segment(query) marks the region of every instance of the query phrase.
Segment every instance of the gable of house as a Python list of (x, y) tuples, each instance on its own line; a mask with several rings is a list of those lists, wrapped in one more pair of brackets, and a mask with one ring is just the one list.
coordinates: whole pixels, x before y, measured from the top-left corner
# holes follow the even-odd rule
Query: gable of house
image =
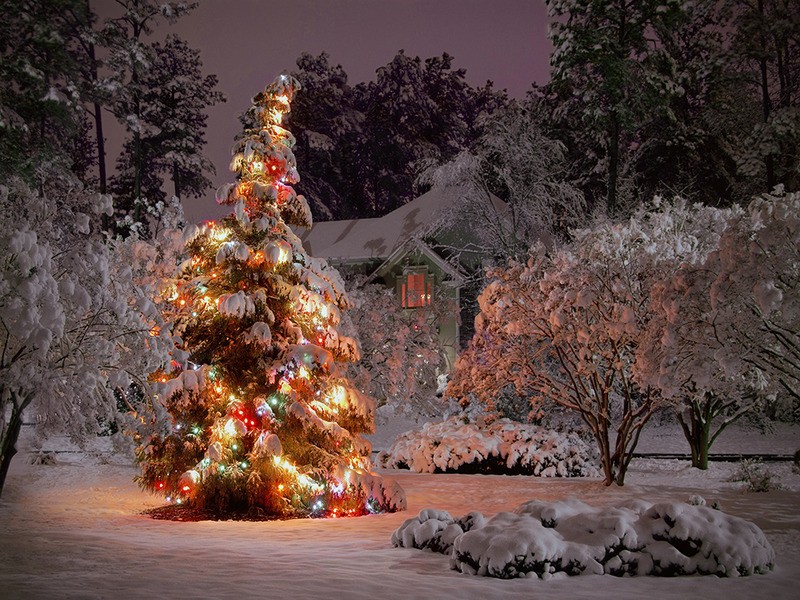
[[(358, 219), (315, 223), (312, 228), (298, 233), (305, 249), (313, 256), (324, 258), (332, 265), (352, 273), (367, 275), (366, 281), (380, 281), (396, 291), (399, 304), (409, 309), (444, 300), (454, 307), (450, 317), (439, 323), (440, 337), (448, 355), (448, 362), (452, 364), (461, 342), (461, 291), (469, 270), (479, 267), (482, 256), (478, 251), (466, 249), (473, 237), (470, 231), (445, 226), (465, 196), (460, 188), (435, 188), (380, 218)], [(444, 247), (457, 250), (460, 245), (464, 251), (458, 260), (448, 260)], [(491, 200), (500, 211), (506, 205), (492, 195)], [(436, 299), (435, 292), (445, 297)]]

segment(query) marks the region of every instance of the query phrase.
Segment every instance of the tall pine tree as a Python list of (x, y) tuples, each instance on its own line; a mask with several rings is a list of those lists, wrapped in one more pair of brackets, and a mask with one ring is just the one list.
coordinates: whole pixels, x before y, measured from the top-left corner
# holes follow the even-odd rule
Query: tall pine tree
[(336, 363), (357, 360), (356, 342), (338, 333), (341, 311), (349, 306), (339, 274), (322, 260), (308, 256), (290, 226), (311, 226), (311, 216), (306, 200), (291, 188), (299, 180), (292, 148), (295, 139), (281, 124), (299, 83), (284, 74), (253, 99), (253, 105), (243, 116), (244, 130), (235, 143), (232, 168), (237, 174), (237, 182), (219, 188), (217, 201), (235, 208), (226, 219), (185, 229), (189, 258), (182, 267), (182, 276), (168, 292), (177, 313), (177, 332), (182, 338), (192, 367), (176, 375), (162, 375), (167, 387), (162, 400), (172, 419), (167, 429), (143, 441), (138, 453), (143, 471), (139, 481), (144, 488), (167, 494), (171, 501), (220, 514), (247, 512), (277, 516), (342, 516), (403, 509), (406, 502), (401, 488), (370, 472), (370, 444), (360, 436), (373, 430), (374, 401), (353, 388)]
[[(146, 117), (147, 109), (146, 92), (148, 92), (146, 78), (156, 58), (155, 48), (144, 40), (162, 19), (171, 24), (195, 8), (198, 3), (179, 0), (160, 1), (152, 0), (117, 0), (123, 14), (106, 20), (98, 36), (107, 55), (105, 63), (109, 73), (98, 80), (97, 86), (115, 117), (125, 128), (128, 136), (124, 153), (117, 162), (118, 176), (112, 186), (115, 196), (115, 209), (124, 229), (129, 229), (147, 221), (147, 210), (159, 201), (147, 197), (147, 191), (156, 187), (157, 178), (148, 165), (147, 138), (156, 135), (160, 129), (159, 125), (148, 121)], [(146, 236), (148, 231), (140, 230)]]
[(158, 218), (170, 187), (178, 199), (202, 196), (212, 185), (206, 174), (214, 172), (213, 164), (203, 154), (207, 121), (206, 108), (224, 100), (224, 96), (216, 88), (218, 78), (214, 75), (203, 75), (199, 51), (190, 48), (187, 43), (174, 35), (169, 35), (164, 43), (153, 43), (150, 66), (140, 77), (141, 88), (139, 102), (139, 135), (128, 139), (118, 160), (118, 173), (113, 182), (114, 191), (123, 198), (134, 198), (138, 179), (139, 196), (149, 212)]
[(552, 88), (558, 92), (563, 101), (558, 110), (558, 117), (574, 119), (572, 127), (583, 139), (575, 145), (590, 144), (589, 148), (580, 151), (591, 158), (586, 170), (599, 175), (599, 181), (594, 182), (595, 194), (604, 196), (608, 214), (616, 213), (620, 204), (623, 177), (637, 133), (646, 123), (666, 110), (673, 96), (678, 93), (678, 86), (657, 69), (662, 61), (659, 38), (661, 32), (668, 31), (680, 13), (679, 2), (663, 3), (657, 0), (547, 0), (551, 22), (550, 37), (555, 49), (550, 59), (553, 70)]

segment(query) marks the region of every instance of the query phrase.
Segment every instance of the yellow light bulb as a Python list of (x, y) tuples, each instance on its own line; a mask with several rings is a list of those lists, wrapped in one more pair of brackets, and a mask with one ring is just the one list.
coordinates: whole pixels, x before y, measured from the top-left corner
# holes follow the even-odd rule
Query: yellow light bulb
[(341, 405), (345, 403), (347, 398), (347, 394), (346, 390), (343, 386), (339, 385), (334, 385), (331, 389), (328, 394), (329, 401), (335, 405)]

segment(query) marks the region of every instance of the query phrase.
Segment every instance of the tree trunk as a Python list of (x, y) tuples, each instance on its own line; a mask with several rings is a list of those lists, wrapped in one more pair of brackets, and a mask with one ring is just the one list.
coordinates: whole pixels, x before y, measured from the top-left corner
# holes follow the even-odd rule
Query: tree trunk
[(690, 447), (692, 467), (707, 471), (711, 437), (710, 434), (713, 415), (711, 407), (712, 400), (706, 392), (703, 404), (686, 400), (689, 406), (688, 415), (688, 420), (683, 416), (687, 413), (677, 412), (678, 419), (685, 437)]
[(609, 216), (614, 216), (617, 206), (617, 193), (618, 181), (619, 159), (619, 148), (620, 126), (617, 115), (612, 113), (609, 133), (608, 156), (609, 163), (608, 170), (607, 193), (607, 209)]
[[(99, 186), (100, 193), (105, 194), (107, 187), (107, 177), (105, 159), (105, 148), (103, 130), (102, 115), (101, 104), (96, 98), (93, 104), (93, 115), (96, 137), (98, 166)], [(98, 80), (98, 75), (97, 62), (94, 43), (89, 43), (87, 50), (90, 63), (90, 69), (91, 83), (95, 85)], [(89, 0), (87, 0), (86, 5), (87, 14), (91, 15), (91, 9)], [(92, 95), (96, 97), (96, 89)]]
[[(769, 92), (767, 42), (766, 36), (764, 31), (765, 23), (765, 9), (763, 0), (758, 0), (758, 9), (760, 20), (760, 32), (761, 56), (759, 60), (761, 83), (762, 109), (764, 124), (768, 123), (772, 110), (772, 105)], [(771, 191), (776, 183), (774, 164), (774, 157), (771, 153), (764, 157), (765, 163), (767, 191)]]
[(176, 198), (180, 199), (182, 191), (180, 185), (180, 177), (179, 170), (177, 164), (173, 164), (172, 173), (172, 177), (174, 188), (174, 194)]
[[(133, 133), (134, 157), (134, 187), (133, 191), (134, 211), (133, 218), (136, 223), (143, 221), (143, 209), (141, 195), (142, 174), (143, 166), (142, 141), (139, 128), (141, 127), (141, 105), (140, 98), (141, 94), (139, 73), (137, 63), (134, 62), (131, 73), (131, 80), (133, 91), (133, 112), (136, 119), (136, 125), (137, 129)], [(137, 43), (142, 32), (143, 28), (140, 23), (133, 23), (133, 36), (134, 43)]]
[(99, 102), (94, 102), (94, 117), (98, 158), (99, 190), (101, 194), (105, 194), (107, 189), (107, 177), (105, 159), (105, 150), (103, 130), (102, 119), (102, 112)]
[(604, 485), (609, 486), (614, 483), (615, 477), (614, 469), (609, 440), (607, 423), (602, 420), (602, 416), (599, 416), (597, 420), (592, 427), (594, 432), (600, 454), (601, 467), (604, 478)]
[(0, 495), (1, 497), (6, 478), (12, 458), (17, 453), (16, 444), (18, 440), (21, 429), (22, 421), (22, 408), (18, 405), (16, 401), (12, 401), (12, 410), (10, 419), (2, 433), (2, 442), (0, 445)]

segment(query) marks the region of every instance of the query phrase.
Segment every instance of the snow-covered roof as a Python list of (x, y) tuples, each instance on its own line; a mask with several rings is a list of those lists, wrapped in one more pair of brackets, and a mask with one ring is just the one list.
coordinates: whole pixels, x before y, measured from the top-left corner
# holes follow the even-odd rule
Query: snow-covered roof
[(387, 258), (400, 246), (416, 234), (421, 233), (445, 214), (446, 210), (463, 197), (463, 192), (457, 188), (435, 188), (380, 218), (358, 219), (315, 223), (311, 229), (299, 231), (299, 235), (307, 252), (312, 256), (349, 261), (355, 261)]

